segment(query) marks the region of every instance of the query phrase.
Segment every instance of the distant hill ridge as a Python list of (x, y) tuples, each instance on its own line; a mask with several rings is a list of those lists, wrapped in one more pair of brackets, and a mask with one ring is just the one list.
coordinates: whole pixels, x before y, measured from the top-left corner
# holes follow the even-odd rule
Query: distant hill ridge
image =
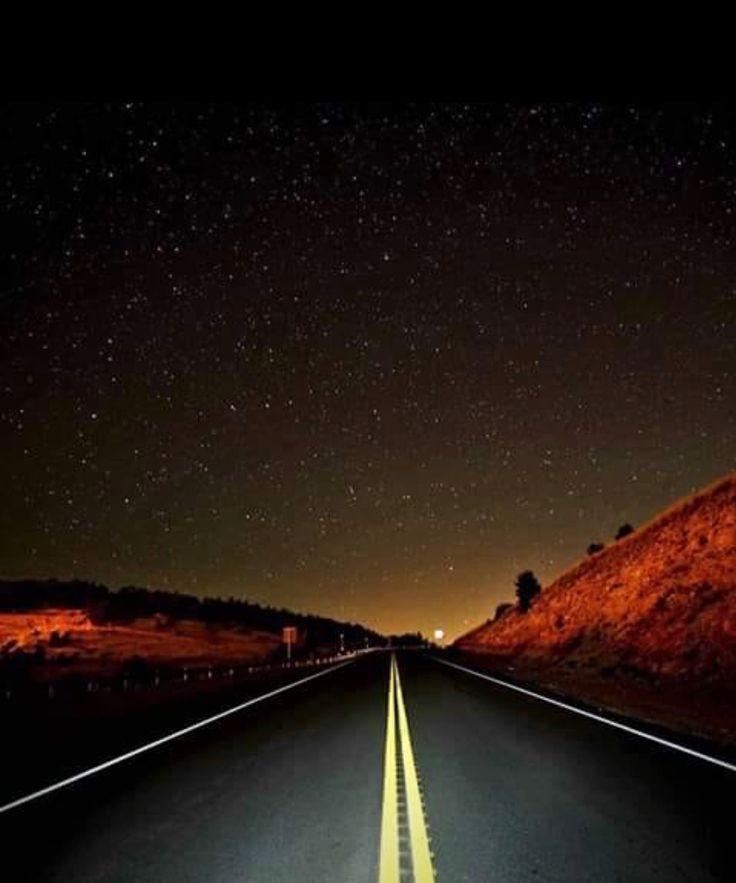
[(368, 639), (374, 645), (382, 641), (377, 633), (358, 624), (334, 620), (330, 618), (274, 608), (239, 599), (204, 598), (176, 592), (127, 586), (115, 591), (97, 583), (80, 580), (63, 581), (51, 579), (47, 580), (0, 580), (0, 611), (27, 611), (47, 608), (85, 609), (94, 623), (124, 623), (140, 618), (162, 614), (174, 620), (191, 620), (226, 626), (244, 626), (278, 634), (284, 625), (295, 625), (308, 634), (310, 643), (337, 642), (342, 634), (346, 643)]
[(736, 474), (732, 474), (669, 508), (640, 529), (571, 567), (541, 592), (527, 614), (514, 607), (498, 620), (489, 622), (458, 638), (454, 645), (461, 650), (493, 656), (503, 661), (576, 669), (603, 668), (706, 681), (736, 683)]

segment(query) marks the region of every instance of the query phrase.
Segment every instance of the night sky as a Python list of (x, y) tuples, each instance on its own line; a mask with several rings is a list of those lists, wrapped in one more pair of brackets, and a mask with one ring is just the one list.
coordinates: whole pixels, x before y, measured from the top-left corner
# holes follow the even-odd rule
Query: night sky
[(580, 556), (591, 541), (607, 541), (623, 521), (639, 524), (666, 504), (736, 467), (736, 239), (736, 115), (727, 108), (689, 105), (318, 103), (255, 105), (120, 102), (113, 104), (11, 105), (0, 110), (0, 207), (4, 231), (0, 262), (0, 450), (1, 454), (0, 577), (72, 577), (250, 599), (364, 622), (384, 631), (444, 628), (452, 635), (490, 616), (496, 604), (511, 597), (517, 571), (531, 567), (545, 583)]

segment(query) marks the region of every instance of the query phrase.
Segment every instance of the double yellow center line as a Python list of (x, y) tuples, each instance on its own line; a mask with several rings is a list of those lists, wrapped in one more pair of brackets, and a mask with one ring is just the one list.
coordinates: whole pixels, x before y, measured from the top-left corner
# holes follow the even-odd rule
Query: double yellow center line
[[(413, 879), (414, 883), (434, 883), (435, 877), (429, 844), (429, 839), (399, 672), (394, 653), (392, 654), (389, 677), (381, 836), (379, 883), (399, 883), (403, 880)], [(404, 824), (404, 814), (408, 825), (408, 842), (402, 838), (400, 829)]]

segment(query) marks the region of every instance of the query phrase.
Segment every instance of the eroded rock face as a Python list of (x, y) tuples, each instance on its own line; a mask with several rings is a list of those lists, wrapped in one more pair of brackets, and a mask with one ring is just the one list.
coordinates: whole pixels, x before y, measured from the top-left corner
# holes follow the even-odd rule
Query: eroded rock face
[(736, 683), (736, 474), (671, 507), (647, 525), (569, 569), (540, 594), (526, 615), (516, 609), (458, 639), (455, 645), (462, 649), (551, 665), (567, 664), (597, 667), (619, 665), (654, 674), (678, 677), (689, 676)]

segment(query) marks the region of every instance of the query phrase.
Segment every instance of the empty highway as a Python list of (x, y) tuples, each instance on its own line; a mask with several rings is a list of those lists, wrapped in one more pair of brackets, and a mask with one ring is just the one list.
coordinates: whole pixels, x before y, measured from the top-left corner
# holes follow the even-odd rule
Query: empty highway
[[(422, 652), (370, 653), (200, 725), (195, 720), (178, 735), (0, 813), (2, 880), (138, 883), (318, 883), (526, 883), (694, 883), (736, 880), (732, 826), (736, 772), (452, 667)], [(5, 796), (6, 807), (24, 795)]]

